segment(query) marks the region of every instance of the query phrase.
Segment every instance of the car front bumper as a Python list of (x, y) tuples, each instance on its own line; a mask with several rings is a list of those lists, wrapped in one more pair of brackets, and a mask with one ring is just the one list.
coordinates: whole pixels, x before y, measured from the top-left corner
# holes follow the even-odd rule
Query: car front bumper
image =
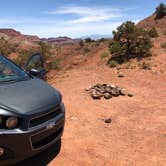
[(0, 166), (3, 165), (10, 165), (35, 155), (45, 150), (50, 146), (56, 143), (61, 137), (63, 133), (65, 121), (65, 113), (62, 113), (50, 121), (47, 122), (41, 125), (39, 126), (41, 127), (36, 127), (27, 131), (18, 130), (5, 132), (0, 132), (0, 148), (1, 146), (4, 150), (4, 154), (0, 157)]

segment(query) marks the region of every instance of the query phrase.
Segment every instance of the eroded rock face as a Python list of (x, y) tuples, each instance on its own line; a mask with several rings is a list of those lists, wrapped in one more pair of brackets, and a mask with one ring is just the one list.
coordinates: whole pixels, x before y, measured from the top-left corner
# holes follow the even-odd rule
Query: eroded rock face
[(86, 90), (90, 95), (93, 99), (101, 99), (102, 97), (106, 99), (109, 99), (113, 97), (124, 96), (128, 95), (129, 97), (133, 97), (133, 94), (132, 96), (128, 94), (131, 94), (129, 93), (128, 93), (125, 91), (126, 90), (115, 85), (103, 84), (96, 84), (96, 85), (88, 87)]

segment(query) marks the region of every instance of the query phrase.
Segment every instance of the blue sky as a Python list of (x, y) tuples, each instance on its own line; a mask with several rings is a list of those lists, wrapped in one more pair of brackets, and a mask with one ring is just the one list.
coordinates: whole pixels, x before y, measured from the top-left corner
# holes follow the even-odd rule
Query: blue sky
[(110, 35), (114, 29), (123, 22), (129, 20), (136, 22), (152, 14), (159, 3), (162, 2), (166, 3), (166, 0), (0, 0), (0, 28), (13, 28), (25, 34), (37, 35), (41, 37), (46, 37), (67, 36), (75, 38), (89, 35), (93, 34)]

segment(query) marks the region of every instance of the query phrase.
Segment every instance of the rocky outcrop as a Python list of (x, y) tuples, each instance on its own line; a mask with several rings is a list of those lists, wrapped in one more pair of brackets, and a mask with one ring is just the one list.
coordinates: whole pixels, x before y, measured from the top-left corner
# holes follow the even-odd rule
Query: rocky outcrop
[(49, 43), (56, 44), (70, 44), (77, 43), (80, 41), (78, 39), (74, 39), (67, 37), (59, 37), (55, 38), (44, 38), (40, 40), (45, 41)]
[(33, 42), (38, 41), (41, 39), (37, 36), (32, 35), (28, 35), (20, 34), (22, 33), (13, 29), (0, 29), (0, 33), (2, 37), (5, 36), (9, 36), (7, 37), (11, 39), (22, 40), (22, 41), (25, 40), (31, 42), (32, 41)]

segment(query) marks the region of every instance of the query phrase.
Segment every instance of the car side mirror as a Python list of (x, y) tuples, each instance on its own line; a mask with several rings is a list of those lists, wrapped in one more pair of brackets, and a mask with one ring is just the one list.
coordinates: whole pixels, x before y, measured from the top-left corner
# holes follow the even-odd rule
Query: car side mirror
[(36, 69), (31, 69), (29, 72), (31, 75), (45, 80), (46, 79), (45, 76), (46, 78), (46, 73), (47, 73), (45, 69), (38, 70)]

